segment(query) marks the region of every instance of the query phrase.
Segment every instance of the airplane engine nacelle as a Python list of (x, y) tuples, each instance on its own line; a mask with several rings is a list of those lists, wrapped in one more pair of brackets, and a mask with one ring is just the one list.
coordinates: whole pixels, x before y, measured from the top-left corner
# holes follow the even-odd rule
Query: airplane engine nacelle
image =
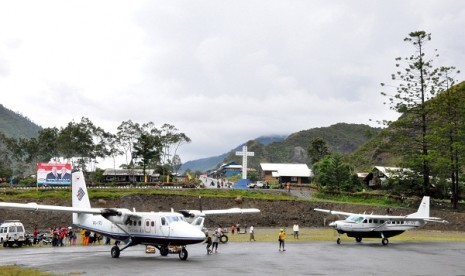
[(113, 223), (118, 224), (126, 224), (129, 219), (132, 213), (128, 210), (122, 209), (104, 209), (102, 212), (102, 216), (104, 217)]

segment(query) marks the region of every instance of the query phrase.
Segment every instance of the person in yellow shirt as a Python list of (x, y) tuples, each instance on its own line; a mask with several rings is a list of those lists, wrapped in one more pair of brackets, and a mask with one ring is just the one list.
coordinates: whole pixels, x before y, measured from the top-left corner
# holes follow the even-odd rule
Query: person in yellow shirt
[(283, 228), (282, 229), (281, 227), (280, 232), (278, 236), (279, 246), (279, 250), (280, 252), (282, 248), (282, 251), (286, 251), (284, 245), (285, 247), (285, 236), (286, 236), (285, 232)]

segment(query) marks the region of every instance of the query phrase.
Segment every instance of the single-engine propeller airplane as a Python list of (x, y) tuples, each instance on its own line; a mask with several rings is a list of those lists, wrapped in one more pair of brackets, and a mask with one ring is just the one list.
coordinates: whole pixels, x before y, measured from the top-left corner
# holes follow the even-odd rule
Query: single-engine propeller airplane
[[(179, 254), (180, 260), (186, 260), (188, 256), (186, 245), (204, 242), (206, 234), (202, 231), (205, 215), (216, 214), (238, 214), (257, 213), (261, 211), (254, 208), (243, 209), (235, 208), (230, 209), (202, 211), (194, 210), (186, 210), (179, 212), (138, 212), (123, 208), (91, 208), (90, 202), (83, 173), (75, 171), (72, 175), (72, 207), (63, 206), (43, 205), (35, 203), (20, 203), (0, 202), (0, 208), (29, 210), (34, 211), (56, 211), (73, 213), (73, 225), (79, 228), (83, 228), (126, 243), (121, 249), (116, 245), (111, 248), (111, 257), (116, 258), (120, 257), (120, 252), (129, 247), (140, 244), (155, 246), (163, 257), (169, 254)], [(185, 214), (192, 222), (188, 223), (185, 218)]]
[(330, 223), (329, 226), (333, 228), (337, 231), (337, 244), (341, 243), (340, 235), (346, 233), (348, 237), (353, 237), (357, 242), (361, 242), (363, 238), (382, 238), (382, 245), (387, 245), (389, 242), (388, 238), (398, 235), (408, 230), (418, 228), (423, 226), (428, 222), (432, 222), (447, 223), (447, 221), (436, 217), (430, 217), (430, 197), (424, 196), (418, 209), (417, 212), (404, 216), (377, 215), (369, 214), (359, 214), (315, 208), (314, 210), (335, 215), (341, 215), (346, 218), (343, 220), (338, 220)]

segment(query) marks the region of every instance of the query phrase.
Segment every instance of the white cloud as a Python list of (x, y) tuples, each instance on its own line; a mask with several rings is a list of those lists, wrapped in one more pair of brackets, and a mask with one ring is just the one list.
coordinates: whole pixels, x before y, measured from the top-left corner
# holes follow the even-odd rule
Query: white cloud
[(173, 124), (192, 139), (192, 143), (181, 148), (179, 152), (183, 161), (221, 154), (250, 139), (267, 134), (287, 134), (305, 129), (330, 125), (338, 122), (368, 123), (372, 120), (392, 119), (396, 117), (383, 102), (379, 83), (388, 81), (394, 69), (394, 57), (411, 55), (414, 49), (402, 40), (412, 31), (424, 30), (432, 33), (433, 39), (427, 47), (439, 49), (438, 65), (453, 65), (464, 70), (465, 61), (463, 27), (465, 23), (465, 4), (460, 1), (316, 1), (107, 1), (5, 1), (0, 3), (0, 26), (9, 26), (0, 30), (0, 88), (3, 105), (28, 117), (43, 127), (61, 127), (84, 116), (113, 133), (120, 123), (129, 119), (142, 123), (151, 121), (160, 126), (165, 123)]

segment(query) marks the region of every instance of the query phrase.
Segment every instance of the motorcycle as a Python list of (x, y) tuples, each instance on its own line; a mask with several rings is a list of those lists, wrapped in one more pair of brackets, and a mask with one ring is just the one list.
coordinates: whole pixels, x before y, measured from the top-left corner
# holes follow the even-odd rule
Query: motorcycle
[(27, 246), (32, 246), (34, 241), (34, 239), (32, 235), (28, 234), (25, 235), (25, 240), (23, 244)]
[(38, 244), (42, 243), (43, 245), (47, 245), (52, 244), (52, 242), (51, 238), (47, 236), (44, 234), (40, 234), (36, 243)]

